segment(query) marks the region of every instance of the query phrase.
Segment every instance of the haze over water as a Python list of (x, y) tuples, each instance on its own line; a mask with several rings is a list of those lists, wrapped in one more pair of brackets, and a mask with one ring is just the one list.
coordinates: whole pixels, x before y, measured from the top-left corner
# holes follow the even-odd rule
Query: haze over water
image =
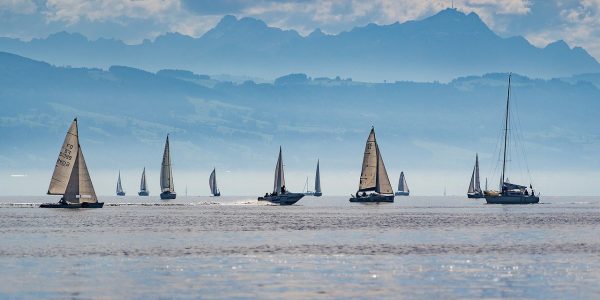
[(394, 204), (370, 205), (349, 204), (346, 197), (305, 197), (296, 206), (284, 207), (259, 204), (254, 197), (187, 197), (180, 195), (176, 201), (163, 202), (154, 197), (100, 197), (106, 204), (103, 209), (81, 210), (52, 210), (32, 208), (33, 204), (56, 200), (50, 197), (0, 197), (0, 263), (3, 267), (0, 283), (0, 298), (171, 298), (265, 298), (310, 297), (343, 298), (352, 297), (391, 298), (439, 297), (450, 298), (597, 298), (600, 293), (597, 283), (600, 279), (600, 199), (596, 197), (543, 197), (540, 205), (510, 206), (485, 205), (483, 200), (469, 200), (462, 197), (397, 197)]

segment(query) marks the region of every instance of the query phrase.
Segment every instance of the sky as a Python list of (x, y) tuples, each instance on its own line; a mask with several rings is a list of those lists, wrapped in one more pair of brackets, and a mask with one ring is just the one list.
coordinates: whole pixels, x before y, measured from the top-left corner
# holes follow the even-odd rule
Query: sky
[(595, 57), (600, 59), (600, 0), (376, 0), (367, 1), (351, 0), (219, 0), (0, 0), (0, 36), (21, 38), (26, 40), (43, 37), (59, 31), (80, 32), (91, 39), (104, 38), (119, 39), (131, 44), (139, 43), (145, 39), (152, 39), (167, 32), (175, 32), (196, 37), (200, 36), (215, 25), (225, 15), (230, 14), (239, 17), (253, 17), (263, 20), (271, 26), (296, 30), (305, 36), (317, 28), (327, 33), (334, 34), (371, 23), (386, 24), (424, 18), (452, 5), (464, 12), (475, 12), (497, 33), (502, 36), (522, 35), (535, 45), (542, 47), (553, 41), (563, 39), (570, 45), (583, 47)]

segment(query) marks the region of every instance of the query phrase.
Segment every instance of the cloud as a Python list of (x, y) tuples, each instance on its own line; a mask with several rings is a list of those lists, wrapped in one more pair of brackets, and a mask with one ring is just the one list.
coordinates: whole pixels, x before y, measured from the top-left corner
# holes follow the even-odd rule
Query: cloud
[(0, 0), (0, 12), (4, 11), (13, 13), (18, 14), (31, 14), (36, 12), (37, 8), (36, 4), (31, 0)]

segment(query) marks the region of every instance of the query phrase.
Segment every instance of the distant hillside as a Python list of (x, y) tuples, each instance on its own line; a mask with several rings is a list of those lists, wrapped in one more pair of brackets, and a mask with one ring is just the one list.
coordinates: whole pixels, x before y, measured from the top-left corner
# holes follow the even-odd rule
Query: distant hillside
[[(337, 78), (310, 78), (303, 74), (294, 74), (277, 79), (274, 84), (257, 84), (251, 81), (240, 84), (219, 81), (206, 76), (180, 70), (166, 70), (154, 73), (128, 67), (114, 66), (107, 70), (59, 67), (7, 53), (0, 53), (0, 135), (0, 170), (51, 168), (65, 131), (72, 117), (79, 116), (82, 142), (90, 166), (96, 169), (137, 168), (150, 164), (159, 165), (165, 135), (171, 132), (174, 163), (181, 169), (206, 169), (216, 164), (226, 168), (271, 170), (278, 145), (283, 145), (288, 165), (312, 169), (317, 156), (332, 169), (359, 169), (365, 139), (371, 126), (375, 125), (387, 165), (414, 169), (464, 169), (468, 177), (475, 152), (479, 152), (488, 170), (493, 166), (506, 93), (507, 74), (495, 74), (459, 78), (447, 84), (403, 82), (373, 84)], [(586, 80), (535, 80), (515, 75), (513, 92), (516, 115), (523, 129), (523, 142), (530, 156), (530, 163), (536, 171), (558, 168), (583, 169), (600, 168), (597, 113), (600, 109), (600, 90)], [(585, 78), (599, 78), (589, 73)]]
[(536, 78), (566, 77), (576, 74), (600, 72), (600, 64), (582, 48), (571, 48), (561, 40), (542, 48), (534, 47), (522, 37), (502, 38), (490, 30), (475, 13), (466, 14), (453, 9), (446, 9), (426, 19), (386, 25), (371, 24), (334, 35), (327, 35), (318, 30), (305, 37), (292, 30), (283, 30), (267, 26), (264, 22), (250, 18), (237, 19), (232, 16), (225, 16), (217, 26), (198, 39), (178, 34), (167, 34), (138, 45), (126, 45), (120, 41), (103, 39), (90, 41), (80, 34), (63, 32), (52, 35), (45, 39), (36, 39), (28, 42), (7, 38), (0, 38), (0, 50), (18, 54), (60, 65), (107, 68), (112, 65), (125, 65), (153, 71), (164, 69), (179, 69), (190, 70), (200, 74), (225, 74), (253, 76), (272, 79), (285, 74), (300, 72), (315, 76), (334, 77), (338, 75), (364, 81), (402, 80), (423, 81), (443, 80), (447, 81), (460, 76), (493, 72), (514, 72)]

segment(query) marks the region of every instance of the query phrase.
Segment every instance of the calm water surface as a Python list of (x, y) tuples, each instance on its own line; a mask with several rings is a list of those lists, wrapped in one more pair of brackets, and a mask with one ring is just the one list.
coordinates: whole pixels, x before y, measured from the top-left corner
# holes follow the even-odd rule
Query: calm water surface
[(267, 206), (249, 197), (180, 197), (176, 200), (165, 202), (153, 197), (100, 197), (106, 204), (104, 209), (70, 210), (34, 208), (33, 203), (56, 202), (52, 197), (0, 197), (0, 299), (39, 298), (130, 298), (143, 299), (166, 298), (257, 298), (270, 299), (293, 298), (478, 298), (526, 298), (549, 299), (580, 298), (599, 299), (600, 293), (600, 197), (542, 197), (542, 204), (521, 206), (494, 206), (460, 197), (397, 197), (394, 204), (370, 205), (350, 204), (346, 197), (305, 197), (294, 207)]

